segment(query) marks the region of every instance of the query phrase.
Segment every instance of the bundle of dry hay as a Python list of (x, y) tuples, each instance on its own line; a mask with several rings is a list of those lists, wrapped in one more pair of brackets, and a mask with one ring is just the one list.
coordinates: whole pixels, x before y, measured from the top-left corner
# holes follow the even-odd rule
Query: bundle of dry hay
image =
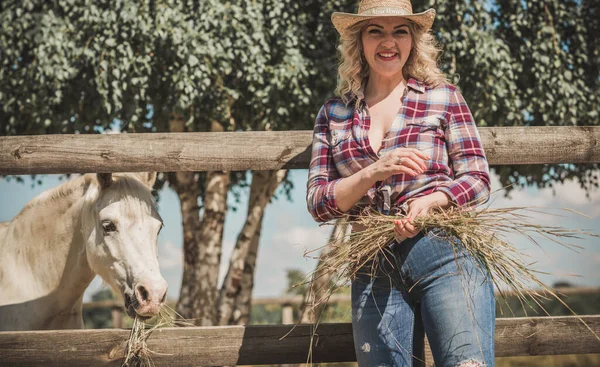
[[(506, 240), (506, 235), (513, 234), (521, 235), (540, 247), (539, 239), (546, 239), (572, 250), (577, 251), (580, 247), (564, 241), (589, 236), (600, 237), (600, 235), (582, 230), (571, 230), (558, 227), (537, 225), (529, 222), (532, 215), (558, 215), (535, 209), (522, 207), (500, 208), (485, 208), (470, 210), (453, 207), (445, 210), (434, 211), (427, 215), (416, 218), (412, 223), (426, 232), (435, 229), (434, 235), (448, 239), (454, 246), (460, 246), (476, 259), (482, 268), (490, 273), (495, 287), (506, 301), (507, 290), (515, 294), (525, 311), (529, 308), (535, 311), (534, 304), (547, 313), (540, 301), (550, 298), (555, 298), (570, 310), (568, 306), (554, 290), (537, 278), (539, 271), (533, 270), (530, 263), (525, 262), (526, 255)], [(316, 294), (324, 294), (319, 298), (313, 300), (309, 308), (314, 309), (324, 304), (339, 287), (346, 285), (354, 278), (359, 270), (368, 264), (374, 272), (381, 261), (391, 261), (388, 246), (395, 240), (394, 221), (404, 217), (384, 215), (367, 206), (358, 216), (347, 216), (349, 221), (366, 229), (360, 232), (355, 232), (330, 241), (326, 246), (333, 246), (319, 257), (319, 268), (307, 276), (304, 283)], [(320, 276), (330, 276), (333, 281), (329, 283), (327, 290), (314, 289), (314, 285)], [(531, 285), (539, 287), (538, 291), (531, 291)], [(308, 251), (307, 256), (319, 250)]]
[[(146, 342), (149, 337), (156, 328), (179, 326), (182, 322), (176, 320), (177, 313), (170, 307), (164, 305), (157, 316), (151, 319), (144, 320), (138, 316), (135, 317), (125, 349), (123, 361), (120, 367), (154, 367), (153, 363), (150, 355), (157, 354), (149, 349)], [(152, 328), (145, 329), (148, 324)], [(183, 324), (188, 325), (185, 322)]]

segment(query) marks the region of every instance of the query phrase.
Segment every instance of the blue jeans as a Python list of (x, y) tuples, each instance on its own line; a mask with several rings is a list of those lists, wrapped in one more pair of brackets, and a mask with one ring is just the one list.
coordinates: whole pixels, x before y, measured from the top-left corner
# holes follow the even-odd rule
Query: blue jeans
[(440, 367), (471, 366), (494, 366), (495, 302), (492, 283), (488, 272), (482, 269), (471, 256), (456, 248), (447, 240), (438, 237), (432, 232), (426, 235), (421, 234), (400, 243), (394, 242), (383, 254), (375, 266), (369, 264), (362, 269), (352, 284), (352, 312), (353, 334), (357, 359), (359, 367), (396, 366), (422, 366), (424, 332), (428, 338), (436, 366)]

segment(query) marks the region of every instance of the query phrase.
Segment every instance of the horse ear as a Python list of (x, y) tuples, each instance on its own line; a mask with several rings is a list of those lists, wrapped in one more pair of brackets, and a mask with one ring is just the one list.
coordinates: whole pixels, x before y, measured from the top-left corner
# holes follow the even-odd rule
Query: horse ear
[(152, 189), (157, 178), (157, 173), (155, 172), (139, 172), (141, 173), (137, 173), (137, 177), (147, 186), (151, 189)]
[(97, 173), (97, 178), (99, 183), (102, 190), (108, 188), (112, 183), (112, 173)]

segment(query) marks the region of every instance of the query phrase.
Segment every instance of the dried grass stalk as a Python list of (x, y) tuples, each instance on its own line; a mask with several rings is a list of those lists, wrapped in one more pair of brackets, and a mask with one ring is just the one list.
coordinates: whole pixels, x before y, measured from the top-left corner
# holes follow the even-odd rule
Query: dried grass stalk
[[(125, 350), (124, 358), (121, 367), (154, 367), (154, 363), (152, 362), (151, 355), (156, 355), (157, 353), (150, 350), (147, 346), (147, 340), (155, 329), (163, 327), (170, 327), (182, 325), (181, 321), (176, 321), (177, 314), (170, 306), (163, 305), (158, 315), (154, 318), (145, 320), (137, 316), (135, 317)], [(146, 329), (147, 324), (152, 328)], [(184, 322), (183, 324), (188, 324)]]
[[(575, 314), (553, 289), (538, 279), (537, 275), (543, 273), (532, 269), (532, 264), (524, 260), (527, 256), (516, 248), (506, 240), (506, 235), (515, 234), (522, 236), (541, 248), (540, 239), (548, 240), (577, 252), (581, 247), (564, 241), (591, 236), (600, 238), (599, 234), (581, 230), (572, 230), (551, 226), (544, 226), (530, 223), (531, 215), (558, 215), (539, 209), (521, 207), (499, 208), (485, 208), (470, 210), (453, 207), (448, 209), (435, 211), (415, 219), (412, 223), (426, 232), (435, 229), (435, 235), (446, 239), (455, 246), (460, 246), (476, 259), (482, 270), (489, 271), (494, 285), (504, 299), (507, 306), (507, 290), (516, 295), (526, 313), (528, 308), (535, 311), (534, 304), (547, 313), (540, 301), (553, 297)], [(316, 308), (326, 302), (336, 289), (349, 283), (365, 265), (370, 264), (373, 274), (380, 261), (391, 261), (387, 249), (395, 238), (393, 221), (404, 217), (384, 215), (368, 207), (358, 216), (348, 217), (350, 221), (367, 229), (360, 232), (353, 232), (344, 238), (333, 241), (326, 245), (333, 247), (319, 258), (320, 268), (309, 274), (304, 283), (312, 290), (319, 276), (327, 275), (334, 279), (333, 284), (321, 299), (315, 299), (311, 307)], [(541, 291), (531, 291), (531, 284), (538, 286)], [(304, 255), (308, 256), (321, 249), (315, 249)]]

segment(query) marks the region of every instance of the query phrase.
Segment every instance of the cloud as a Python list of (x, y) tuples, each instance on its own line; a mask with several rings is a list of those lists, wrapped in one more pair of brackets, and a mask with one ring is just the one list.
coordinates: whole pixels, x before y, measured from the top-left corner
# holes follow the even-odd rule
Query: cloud
[(304, 257), (305, 252), (311, 250), (318, 250), (312, 255), (317, 256), (319, 248), (326, 244), (332, 230), (332, 226), (319, 226), (316, 222), (310, 225), (302, 226), (280, 226), (272, 232), (263, 233), (257, 261), (254, 297), (274, 297), (279, 296), (287, 289), (287, 280), (286, 273), (288, 269), (298, 269), (306, 273), (314, 270), (317, 260)]
[(159, 255), (158, 256), (160, 268), (164, 270), (177, 269), (183, 269), (183, 249), (172, 242), (167, 240), (159, 245), (158, 251)]
[[(529, 187), (524, 189), (518, 188), (512, 190), (509, 198), (505, 197), (502, 191), (497, 192), (491, 197), (493, 207), (510, 206), (514, 206), (548, 208), (567, 208), (580, 211), (593, 217), (600, 217), (600, 190), (595, 190), (589, 193), (589, 197), (586, 197), (585, 193), (576, 181), (571, 180), (563, 183), (555, 184), (553, 188), (548, 188), (538, 189)], [(492, 192), (502, 189), (498, 176), (493, 174), (491, 178), (492, 180)]]
[(316, 225), (309, 227), (302, 227), (298, 226), (285, 229), (283, 228), (272, 236), (272, 242), (278, 246), (283, 246), (287, 248), (291, 248), (296, 253), (300, 252), (302, 253), (307, 249), (312, 249), (317, 248), (323, 245), (327, 242), (333, 227), (331, 226), (320, 226)]

